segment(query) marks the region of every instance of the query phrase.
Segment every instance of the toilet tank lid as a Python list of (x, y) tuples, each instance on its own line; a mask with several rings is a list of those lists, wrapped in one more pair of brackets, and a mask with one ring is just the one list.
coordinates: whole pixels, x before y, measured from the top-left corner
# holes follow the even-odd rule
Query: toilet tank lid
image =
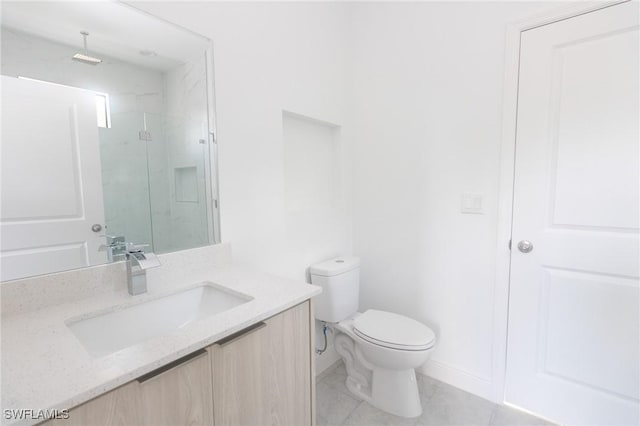
[(360, 259), (357, 257), (338, 257), (310, 266), (310, 275), (331, 276), (341, 274), (360, 267)]

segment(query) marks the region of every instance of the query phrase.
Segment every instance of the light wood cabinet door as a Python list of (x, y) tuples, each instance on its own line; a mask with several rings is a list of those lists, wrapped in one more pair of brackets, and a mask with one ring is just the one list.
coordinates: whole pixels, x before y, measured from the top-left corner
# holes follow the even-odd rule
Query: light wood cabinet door
[(252, 326), (223, 340), (212, 346), (215, 426), (258, 425), (311, 425), (311, 363), (309, 302), (305, 302), (262, 322)]
[(182, 425), (186, 426), (213, 425), (213, 416), (211, 370), (211, 363), (209, 351), (203, 349), (179, 359), (136, 380), (87, 402), (70, 410), (68, 419), (51, 420), (42, 424), (48, 426), (143, 426)]
[(170, 364), (137, 380), (140, 396), (140, 406), (141, 424), (151, 426), (180, 426), (213, 425), (213, 410), (211, 362), (209, 352), (203, 349), (188, 356), (190, 359), (177, 360), (174, 367)]
[(68, 419), (62, 419), (50, 420), (41, 424), (40, 426), (128, 426), (141, 424), (141, 418), (139, 409), (140, 401), (137, 382), (132, 382), (127, 384), (93, 399), (70, 410)]

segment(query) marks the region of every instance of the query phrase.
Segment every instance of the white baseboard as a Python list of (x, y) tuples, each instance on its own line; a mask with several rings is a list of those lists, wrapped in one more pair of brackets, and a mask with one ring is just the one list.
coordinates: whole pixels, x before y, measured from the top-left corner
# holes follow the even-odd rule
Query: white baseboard
[(326, 351), (321, 355), (316, 354), (315, 363), (315, 369), (316, 367), (315, 375), (317, 376), (336, 363), (340, 358), (339, 354), (336, 351), (334, 345), (329, 345)]
[(430, 360), (424, 366), (420, 367), (417, 371), (422, 374), (429, 376), (435, 379), (446, 383), (483, 398), (502, 405), (504, 401), (495, 401), (491, 380), (484, 378), (475, 375), (460, 369), (435, 360)]

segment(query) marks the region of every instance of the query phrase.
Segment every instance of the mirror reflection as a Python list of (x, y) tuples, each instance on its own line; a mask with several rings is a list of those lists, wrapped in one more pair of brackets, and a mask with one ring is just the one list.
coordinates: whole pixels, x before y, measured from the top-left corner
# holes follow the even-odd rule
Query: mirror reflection
[(2, 112), (2, 200), (0, 214), (2, 281), (121, 260), (126, 242), (142, 246), (146, 252), (164, 253), (211, 244), (218, 240), (217, 194), (213, 137), (210, 40), (118, 3), (72, 2), (3, 2), (1, 36)]

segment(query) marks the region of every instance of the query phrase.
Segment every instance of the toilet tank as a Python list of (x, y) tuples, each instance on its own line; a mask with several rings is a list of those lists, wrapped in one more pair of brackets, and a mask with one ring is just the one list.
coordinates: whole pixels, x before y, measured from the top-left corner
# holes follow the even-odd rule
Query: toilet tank
[(312, 284), (322, 287), (322, 293), (315, 298), (315, 315), (318, 320), (335, 323), (347, 318), (357, 312), (359, 303), (359, 284), (360, 260), (356, 257), (339, 257), (314, 265), (310, 267), (310, 272)]

